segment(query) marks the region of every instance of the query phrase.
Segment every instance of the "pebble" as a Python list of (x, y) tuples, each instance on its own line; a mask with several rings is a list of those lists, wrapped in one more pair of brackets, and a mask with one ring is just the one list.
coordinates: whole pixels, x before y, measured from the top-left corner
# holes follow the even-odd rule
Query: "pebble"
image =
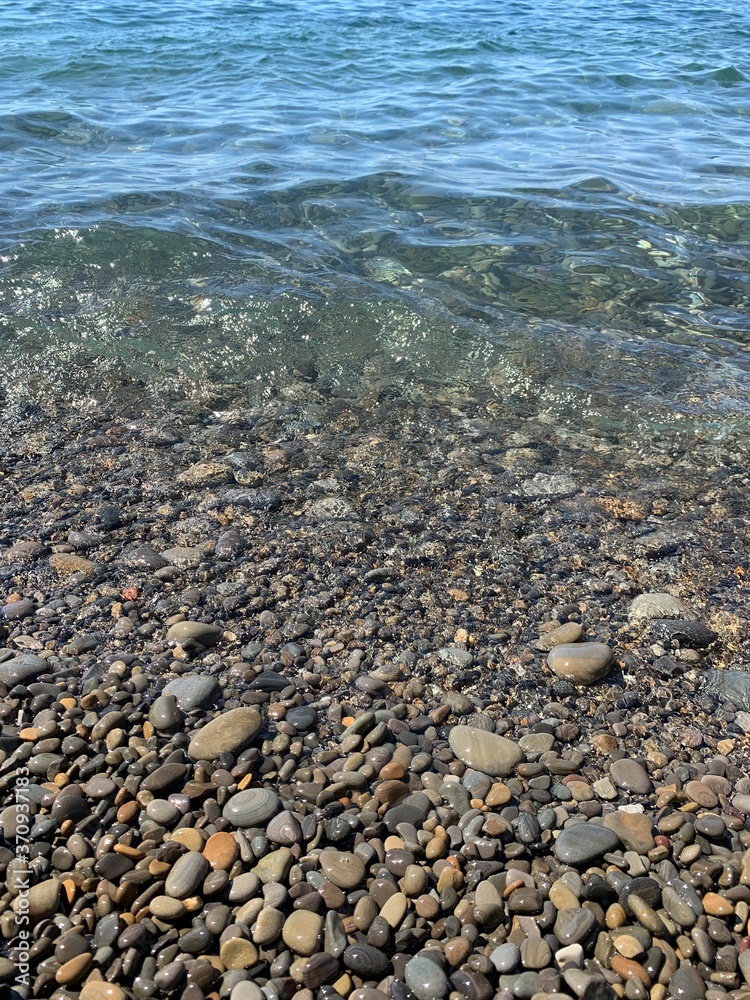
[(623, 758), (612, 762), (610, 769), (610, 775), (615, 785), (619, 788), (635, 794), (644, 795), (649, 793), (653, 787), (651, 780), (643, 765), (633, 759)]
[(406, 963), (405, 972), (405, 978), (406, 984), (417, 1000), (433, 1000), (447, 996), (450, 989), (450, 984), (446, 975), (440, 967), (429, 958), (418, 955)]
[(503, 777), (509, 775), (523, 759), (524, 753), (517, 744), (500, 735), (463, 725), (456, 725), (451, 730), (449, 736), (450, 747), (458, 759), (474, 769), (492, 777)]
[(555, 854), (560, 861), (572, 865), (578, 865), (587, 863), (614, 849), (618, 843), (618, 837), (614, 832), (603, 827), (587, 822), (563, 829), (555, 842)]
[(323, 918), (319, 914), (305, 910), (298, 910), (291, 913), (285, 921), (282, 930), (282, 938), (287, 947), (297, 954), (305, 956), (311, 956), (318, 950), (322, 936), (323, 928)]
[(11, 688), (17, 684), (23, 683), (49, 670), (49, 665), (47, 660), (33, 654), (21, 654), (0, 663), (0, 682)]
[(350, 890), (361, 884), (365, 875), (365, 866), (361, 858), (354, 854), (332, 850), (325, 850), (320, 856), (320, 867), (325, 876), (335, 885), (342, 889)]
[(635, 851), (639, 854), (646, 854), (655, 847), (655, 843), (652, 831), (652, 820), (644, 814), (627, 812), (622, 809), (605, 816), (602, 821), (603, 827), (614, 832), (622, 844), (626, 849)]
[(164, 687), (163, 694), (174, 698), (180, 710), (187, 713), (199, 708), (214, 705), (219, 694), (220, 688), (216, 678), (206, 675), (190, 674), (181, 676), (170, 682)]
[(261, 729), (262, 719), (260, 712), (251, 707), (240, 707), (220, 715), (193, 734), (188, 747), (188, 754), (195, 761), (201, 760), (214, 761), (224, 753), (237, 754), (251, 744)]
[(196, 850), (191, 850), (177, 859), (168, 874), (165, 883), (165, 891), (166, 895), (178, 900), (183, 900), (195, 893), (202, 884), (210, 869), (209, 861)]
[(547, 655), (548, 666), (557, 676), (576, 685), (587, 686), (593, 684), (607, 676), (613, 661), (613, 655), (611, 649), (603, 643), (574, 643), (555, 646)]
[(689, 610), (683, 601), (667, 593), (659, 592), (652, 592), (639, 595), (632, 601), (628, 613), (629, 621), (649, 621), (657, 619), (683, 619), (688, 618), (690, 614)]
[[(186, 643), (197, 643), (203, 646), (216, 646), (222, 635), (222, 629), (214, 625), (202, 622), (192, 621), (180, 621), (170, 627), (167, 633), (167, 639), (182, 646)], [(164, 553), (165, 557), (169, 558), (168, 553)], [(173, 552), (177, 550), (169, 550)]]
[(222, 815), (234, 828), (243, 828), (261, 826), (271, 818), (277, 810), (280, 802), (278, 794), (270, 788), (252, 788), (239, 792), (230, 799), (224, 808)]

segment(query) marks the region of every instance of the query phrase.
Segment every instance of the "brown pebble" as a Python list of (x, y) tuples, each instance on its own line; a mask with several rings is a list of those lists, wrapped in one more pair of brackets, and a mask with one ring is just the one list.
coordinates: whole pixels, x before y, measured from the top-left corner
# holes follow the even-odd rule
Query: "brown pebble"
[(116, 984), (104, 981), (89, 981), (81, 988), (79, 1000), (126, 1000), (126, 995), (121, 987)]
[(625, 981), (633, 977), (639, 978), (646, 988), (651, 988), (651, 978), (641, 964), (620, 955), (616, 954), (611, 957), (611, 968), (615, 972)]
[(391, 760), (383, 766), (379, 772), (379, 777), (383, 780), (395, 780), (400, 781), (404, 778), (406, 773), (405, 769), (401, 763), (397, 761)]
[(702, 902), (705, 910), (709, 915), (719, 917), (729, 916), (734, 913), (734, 907), (732, 903), (717, 893), (711, 892), (707, 892), (703, 897)]
[(239, 851), (239, 846), (234, 836), (227, 832), (219, 832), (212, 835), (206, 842), (202, 852), (214, 870), (222, 870), (229, 871), (237, 858)]
[(55, 974), (55, 978), (56, 982), (62, 985), (72, 985), (81, 981), (88, 973), (93, 965), (93, 955), (87, 951), (78, 955), (61, 965)]
[(512, 798), (512, 793), (509, 787), (503, 782), (495, 782), (490, 788), (485, 797), (485, 803), (488, 807), (493, 808), (507, 804)]
[(605, 915), (605, 921), (606, 925), (610, 930), (619, 928), (625, 925), (627, 921), (627, 915), (623, 907), (618, 903), (613, 903), (608, 908)]
[(447, 941), (444, 946), (444, 953), (449, 965), (455, 968), (461, 965), (468, 957), (471, 951), (471, 944), (467, 937), (456, 937)]

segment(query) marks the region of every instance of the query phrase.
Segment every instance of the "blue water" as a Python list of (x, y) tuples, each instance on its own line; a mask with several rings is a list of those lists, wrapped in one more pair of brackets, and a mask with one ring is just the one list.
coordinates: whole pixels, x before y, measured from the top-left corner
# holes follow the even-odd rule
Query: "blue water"
[(423, 379), (461, 390), (534, 395), (549, 406), (590, 419), (629, 411), (647, 420), (695, 420), (717, 432), (743, 425), (750, 411), (747, 371), (750, 346), (750, 12), (741, 2), (664, 4), (659, 0), (512, 3), (240, 2), (43, 3), (0, 3), (0, 346), (11, 374), (4, 396), (79, 398), (121, 392), (267, 380), (305, 364), (330, 383), (354, 383), (377, 372), (400, 381)]

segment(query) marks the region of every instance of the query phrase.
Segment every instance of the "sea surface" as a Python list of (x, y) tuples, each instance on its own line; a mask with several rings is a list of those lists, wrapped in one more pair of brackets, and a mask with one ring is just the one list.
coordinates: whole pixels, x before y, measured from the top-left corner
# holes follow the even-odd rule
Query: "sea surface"
[(0, 3), (0, 327), (3, 402), (15, 409), (52, 403), (86, 407), (119, 400), (153, 401), (222, 386), (249, 393), (295, 375), (340, 390), (377, 382), (516, 400), (576, 423), (650, 430), (674, 426), (718, 438), (746, 431), (750, 419), (750, 7), (736, 0), (711, 3), (653, 0), (494, 0), (490, 2), (335, 0), (100, 2), (14, 0)]

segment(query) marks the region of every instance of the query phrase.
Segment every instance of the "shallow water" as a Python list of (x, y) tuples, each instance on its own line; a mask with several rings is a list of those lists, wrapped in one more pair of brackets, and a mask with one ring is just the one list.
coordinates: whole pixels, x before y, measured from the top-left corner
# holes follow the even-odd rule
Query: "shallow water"
[(686, 427), (719, 438), (745, 429), (750, 411), (747, 374), (750, 346), (750, 208), (747, 127), (750, 110), (750, 16), (745, 5), (630, 2), (534, 4), (325, 2), (138, 4), (21, 2), (1, 10), (0, 111), (0, 294), (7, 403), (154, 398), (222, 385), (255, 388), (295, 370), (330, 385), (427, 382), (439, 388), (512, 400), (589, 426)]

